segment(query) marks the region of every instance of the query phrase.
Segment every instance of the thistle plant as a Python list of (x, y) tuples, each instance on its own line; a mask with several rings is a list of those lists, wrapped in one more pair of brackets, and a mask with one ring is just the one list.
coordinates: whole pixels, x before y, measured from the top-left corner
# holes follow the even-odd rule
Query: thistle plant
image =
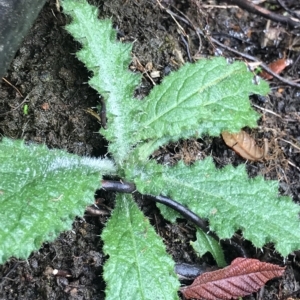
[[(110, 20), (99, 20), (97, 8), (88, 4), (85, 0), (62, 0), (63, 12), (73, 19), (65, 28), (83, 47), (76, 55), (92, 74), (88, 83), (101, 95), (106, 106), (107, 120), (106, 128), (101, 128), (100, 133), (109, 141), (108, 150), (113, 159), (80, 157), (58, 150), (48, 150), (45, 146), (28, 144), (21, 141), (14, 141), (4, 138), (0, 144), (0, 241), (0, 264), (12, 256), (25, 258), (45, 241), (52, 241), (62, 231), (70, 229), (75, 216), (82, 216), (86, 205), (90, 204), (95, 190), (101, 187), (102, 175), (117, 177), (125, 181), (134, 183), (138, 192), (156, 196), (160, 195), (170, 197), (209, 221), (209, 227), (222, 239), (229, 239), (238, 230), (257, 247), (262, 248), (266, 243), (273, 242), (276, 250), (284, 256), (300, 248), (299, 206), (293, 203), (290, 197), (278, 196), (278, 181), (265, 181), (262, 176), (249, 179), (244, 164), (236, 167), (229, 165), (220, 170), (216, 168), (210, 156), (189, 166), (180, 161), (174, 166), (161, 165), (148, 157), (159, 147), (173, 141), (206, 135), (219, 136), (223, 131), (237, 132), (245, 126), (255, 128), (260, 115), (251, 108), (248, 95), (255, 94), (265, 95), (269, 90), (267, 82), (254, 83), (252, 74), (242, 62), (229, 63), (223, 58), (201, 59), (192, 65), (188, 63), (168, 76), (141, 101), (133, 97), (134, 91), (141, 82), (141, 76), (128, 70), (132, 45), (118, 42)], [(174, 272), (174, 262), (168, 254), (162, 241), (138, 207), (130, 193), (126, 195), (117, 193), (115, 207), (101, 235), (104, 243), (103, 251), (108, 256), (103, 275), (107, 285), (106, 299), (178, 299), (179, 282)], [(204, 232), (197, 228), (197, 239), (192, 245), (200, 255), (210, 251), (220, 266), (225, 264), (223, 254), (219, 244)], [(179, 215), (168, 207), (158, 205), (164, 217), (174, 223)]]

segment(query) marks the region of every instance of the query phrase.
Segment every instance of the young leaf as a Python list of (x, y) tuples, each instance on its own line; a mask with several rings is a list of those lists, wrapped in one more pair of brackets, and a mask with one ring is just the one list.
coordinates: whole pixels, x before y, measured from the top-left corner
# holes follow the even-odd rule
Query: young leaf
[(147, 219), (138, 208), (133, 200), (131, 195), (122, 195), (118, 194), (116, 201), (116, 206), (108, 223), (102, 234), (102, 238), (104, 242), (104, 253), (108, 254), (110, 257), (104, 266), (104, 278), (107, 284), (106, 295), (106, 300), (115, 299), (137, 300), (156, 299), (178, 299), (177, 292), (179, 287), (179, 283), (174, 271), (174, 263), (167, 253), (161, 240), (157, 235)]
[(244, 63), (236, 62), (230, 64), (222, 57), (211, 59), (203, 59), (194, 64), (187, 63), (176, 72), (172, 73), (164, 79), (163, 83), (154, 87), (149, 95), (143, 102), (142, 109), (143, 113), (136, 116), (141, 129), (136, 136), (137, 140), (159, 139), (168, 136), (172, 139), (186, 138), (192, 135), (201, 135), (205, 133), (214, 136), (218, 135), (225, 130), (232, 132), (236, 132), (243, 126), (256, 127), (259, 116), (251, 107), (248, 99), (249, 95), (254, 93), (265, 94), (269, 91), (267, 83), (263, 81), (256, 85), (253, 82), (253, 76)]
[[(230, 238), (236, 230), (241, 229), (245, 238), (253, 242), (256, 247), (260, 247), (269, 242), (274, 242), (278, 252), (285, 256), (291, 252), (300, 248), (300, 223), (298, 217), (300, 209), (289, 197), (277, 197), (278, 181), (266, 181), (260, 176), (249, 179), (243, 164), (237, 167), (227, 166), (222, 169), (216, 169), (211, 158), (207, 158), (202, 161), (198, 161), (190, 167), (181, 162), (173, 167), (159, 165), (154, 162), (150, 162), (142, 166), (136, 165), (127, 171), (127, 180), (134, 180), (139, 192), (144, 194), (161, 195), (167, 196), (187, 206), (198, 215), (204, 218), (208, 218), (210, 222), (210, 228), (217, 233), (220, 238)], [(163, 206), (159, 206), (165, 217), (174, 222), (177, 216), (173, 211)]]
[(205, 233), (199, 228), (195, 228), (197, 229), (196, 234), (196, 238), (197, 238), (195, 242), (191, 242), (191, 244), (194, 249), (199, 255), (199, 256), (203, 256), (205, 253), (210, 252), (214, 258), (217, 263), (218, 267), (224, 267), (227, 265), (225, 260), (223, 251), (220, 244), (214, 239)]
[(114, 158), (117, 163), (121, 163), (128, 154), (131, 146), (131, 137), (138, 125), (135, 119), (135, 115), (131, 116), (134, 106), (139, 104), (139, 101), (132, 99), (134, 90), (140, 82), (140, 76), (128, 71), (128, 67), (131, 60), (131, 44), (123, 44), (116, 41), (116, 31), (112, 28), (112, 24), (110, 20), (98, 20), (98, 9), (94, 6), (90, 5), (84, 0), (63, 0), (62, 5), (65, 13), (72, 17), (72, 21), (66, 28), (74, 38), (82, 44), (82, 49), (76, 55), (94, 75), (89, 81), (89, 84), (103, 96), (106, 105), (107, 121), (107, 130), (102, 129), (101, 132), (109, 142), (109, 152), (113, 154)]
[(182, 288), (181, 291), (186, 299), (202, 299), (204, 298), (208, 300), (229, 299), (236, 299), (242, 296), (245, 296), (257, 291), (260, 288), (269, 280), (283, 275), (285, 268), (273, 264), (261, 262), (255, 259), (237, 258), (231, 263), (231, 265), (223, 269), (202, 274), (196, 278), (192, 285)]
[[(102, 128), (101, 132), (109, 142), (109, 150), (113, 155), (116, 162), (122, 166), (131, 150), (135, 145), (139, 146), (137, 150), (139, 159), (146, 160), (153, 150), (170, 141), (205, 134), (218, 135), (225, 130), (234, 132), (245, 126), (255, 127), (259, 116), (250, 106), (248, 99), (249, 94), (256, 93), (264, 94), (268, 92), (268, 85), (263, 81), (258, 85), (253, 84), (253, 76), (247, 69), (244, 63), (236, 62), (229, 65), (224, 58), (204, 59), (194, 64), (187, 64), (178, 71), (166, 77), (161, 85), (154, 87), (149, 96), (141, 102), (133, 98), (133, 92), (140, 81), (140, 77), (128, 71), (128, 66), (130, 59), (131, 45), (121, 43), (116, 41), (116, 32), (112, 29), (110, 20), (97, 20), (98, 13), (96, 8), (81, 0), (63, 0), (64, 12), (72, 17), (73, 22), (65, 27), (83, 47), (76, 55), (94, 75), (88, 83), (104, 97), (108, 121), (106, 130)], [(146, 146), (142, 141), (151, 143)]]
[(27, 258), (32, 251), (38, 249), (44, 241), (50, 241), (55, 239), (61, 231), (70, 229), (75, 216), (83, 214), (86, 205), (92, 203), (95, 189), (100, 187), (101, 174), (109, 174), (116, 171), (113, 163), (107, 159), (82, 158), (59, 150), (48, 150), (45, 146), (33, 145), (27, 145), (22, 141), (14, 141), (4, 138), (0, 144), (0, 242), (0, 264), (10, 257), (15, 256), (21, 258)]

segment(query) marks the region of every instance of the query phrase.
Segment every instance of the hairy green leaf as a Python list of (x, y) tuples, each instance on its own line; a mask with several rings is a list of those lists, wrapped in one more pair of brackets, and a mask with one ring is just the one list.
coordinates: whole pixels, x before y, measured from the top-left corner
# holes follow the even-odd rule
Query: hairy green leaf
[(104, 252), (110, 256), (104, 267), (104, 278), (107, 284), (106, 295), (106, 300), (115, 299), (137, 300), (160, 299), (178, 299), (177, 292), (179, 287), (179, 283), (174, 271), (174, 263), (166, 252), (164, 244), (157, 235), (147, 219), (138, 208), (133, 200), (131, 195), (118, 195), (116, 201), (116, 206), (108, 223), (102, 234), (102, 238), (104, 242)]
[(33, 145), (27, 145), (22, 141), (12, 141), (4, 138), (0, 144), (0, 242), (0, 264), (12, 255), (21, 258), (27, 258), (32, 251), (38, 249), (44, 241), (50, 241), (57, 237), (59, 233), (70, 228), (76, 215), (83, 215), (85, 206), (93, 202), (94, 191), (100, 187), (101, 174), (109, 174), (116, 171), (113, 163), (107, 159), (82, 158), (59, 150), (48, 150), (45, 146)]
[(205, 133), (213, 136), (217, 136), (223, 131), (235, 132), (246, 126), (252, 127), (256, 127), (259, 116), (251, 107), (249, 101), (249, 95), (254, 93), (259, 94), (266, 94), (269, 90), (267, 83), (262, 81), (257, 85), (253, 83), (253, 74), (247, 70), (246, 64), (239, 62), (235, 62), (229, 65), (223, 57), (211, 59), (203, 59), (194, 64), (187, 63), (176, 72), (174, 72), (165, 78), (162, 84), (154, 87), (149, 95), (143, 102), (142, 109), (143, 113), (136, 116), (141, 128), (137, 135), (137, 140), (159, 139), (168, 137), (173, 140), (193, 136), (201, 135)]
[[(277, 250), (284, 256), (295, 250), (300, 248), (300, 223), (298, 217), (300, 209), (289, 197), (278, 196), (278, 181), (265, 181), (262, 176), (249, 179), (243, 164), (237, 167), (227, 166), (222, 169), (216, 169), (211, 157), (201, 161), (197, 161), (193, 166), (186, 166), (182, 161), (173, 167), (159, 165), (154, 162), (150, 162), (146, 165), (133, 167), (131, 171), (127, 170), (127, 178), (134, 181), (139, 192), (146, 194), (161, 195), (170, 197), (187, 206), (201, 217), (209, 219), (211, 229), (217, 233), (220, 238), (230, 238), (236, 230), (241, 229), (245, 238), (253, 242), (256, 247), (260, 247), (269, 242), (273, 242)], [(164, 206), (160, 206), (165, 217), (174, 222), (177, 215)]]
[[(140, 81), (141, 77), (128, 71), (128, 65), (130, 61), (131, 44), (123, 44), (116, 41), (116, 32), (112, 29), (110, 20), (97, 20), (98, 9), (83, 0), (63, 0), (64, 12), (72, 17), (73, 21), (66, 28), (83, 47), (76, 55), (94, 75), (89, 81), (90, 85), (98, 91), (104, 98), (108, 120), (106, 129), (101, 128), (101, 132), (109, 142), (109, 150), (113, 155), (116, 162), (121, 165), (128, 156), (133, 146), (139, 145), (139, 158), (145, 160), (157, 147), (170, 141), (201, 135), (205, 133), (216, 136), (223, 131), (235, 132), (246, 126), (255, 127), (259, 116), (250, 106), (248, 99), (249, 95), (255, 93), (264, 94), (268, 93), (268, 85), (263, 81), (256, 86), (253, 82), (253, 74), (248, 71), (244, 63), (236, 62), (228, 64), (224, 58), (204, 59), (194, 64), (187, 64), (175, 72), (166, 77), (161, 85), (155, 86), (147, 98), (141, 102), (133, 98), (133, 92)], [(147, 146), (139, 142), (152, 140)]]
[(132, 134), (136, 129), (138, 124), (135, 120), (135, 116), (131, 116), (134, 106), (138, 105), (139, 101), (132, 99), (134, 90), (140, 82), (140, 76), (129, 71), (128, 67), (131, 60), (130, 52), (133, 44), (122, 44), (116, 40), (116, 32), (112, 27), (111, 20), (98, 20), (98, 8), (88, 4), (85, 0), (63, 0), (62, 2), (65, 13), (72, 17), (72, 21), (66, 28), (74, 38), (82, 44), (82, 49), (76, 55), (86, 66), (89, 70), (93, 72), (93, 77), (89, 80), (89, 84), (103, 96), (106, 105), (107, 123), (107, 129), (102, 129), (101, 133), (110, 141), (109, 150), (113, 155), (116, 162), (121, 163), (128, 154), (131, 146), (130, 143)]
[(210, 252), (217, 263), (218, 267), (223, 267), (227, 266), (227, 264), (225, 260), (223, 251), (221, 245), (216, 240), (205, 233), (199, 228), (195, 228), (197, 229), (196, 234), (196, 238), (197, 238), (195, 242), (191, 242), (191, 244), (195, 251), (201, 256), (202, 256), (208, 252)]

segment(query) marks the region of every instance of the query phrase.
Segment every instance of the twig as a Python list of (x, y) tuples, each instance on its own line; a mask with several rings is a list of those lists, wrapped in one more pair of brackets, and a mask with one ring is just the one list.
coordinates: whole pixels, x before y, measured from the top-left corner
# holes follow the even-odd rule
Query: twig
[[(180, 30), (183, 35), (185, 36), (187, 35), (184, 29), (177, 21), (175, 17), (175, 14), (171, 11), (168, 9), (166, 9), (166, 12), (170, 14), (170, 15), (173, 19), (175, 23), (176, 23)], [(182, 18), (181, 18), (178, 16), (176, 17), (178, 17), (182, 20), (184, 19)]]
[(207, 5), (203, 4), (205, 5), (201, 5), (201, 7), (206, 8), (214, 8), (223, 9), (234, 8), (238, 8), (238, 6), (236, 5)]
[(29, 93), (22, 102), (17, 106), (11, 110), (5, 113), (0, 114), (0, 116), (6, 115), (16, 110), (23, 104), (28, 101), (27, 99), (29, 95)]
[(288, 17), (276, 14), (266, 9), (254, 4), (247, 0), (225, 0), (226, 3), (236, 5), (243, 9), (247, 10), (248, 12), (253, 13), (259, 15), (276, 22), (282, 23), (288, 25), (292, 27), (298, 27), (300, 26), (300, 22), (295, 21), (292, 19)]
[(283, 141), (289, 144), (293, 147), (298, 150), (300, 150), (300, 149), (297, 145), (293, 144), (293, 143), (281, 138), (278, 138), (278, 139)]
[(293, 163), (289, 160), (288, 159), (288, 164), (294, 167), (299, 171), (300, 171), (300, 168), (298, 167)]
[[(187, 50), (187, 54), (190, 62), (192, 62), (193, 61), (190, 54), (189, 44), (188, 43), (185, 39), (186, 36), (188, 40), (188, 35), (186, 33), (184, 29), (178, 22), (176, 19), (177, 18), (178, 18), (184, 22), (188, 24), (188, 21), (187, 21), (183, 18), (177, 15), (168, 9), (165, 9), (168, 14), (170, 14), (170, 15), (179, 28), (181, 33), (180, 35), (181, 39), (185, 46)], [(160, 6), (163, 8), (165, 8), (162, 5)]]
[(20, 92), (18, 88), (17, 88), (6, 79), (7, 78), (2, 77), (3, 82), (4, 81), (13, 88), (18, 92), (16, 93), (20, 93), (18, 94), (23, 98), (24, 97), (21, 92)]
[(188, 25), (190, 26), (190, 21), (185, 18), (182, 17), (175, 13), (169, 9), (166, 8), (161, 5), (161, 8), (165, 10), (166, 12), (172, 16), (173, 16), (178, 19), (182, 21)]
[(291, 10), (287, 7), (286, 7), (285, 3), (281, 0), (277, 0), (278, 4), (292, 16), (300, 20), (300, 15), (297, 13)]
[(136, 56), (134, 54), (133, 59), (135, 65), (135, 63), (138, 65), (134, 67), (138, 69), (138, 70), (142, 72), (142, 74), (146, 74), (147, 77), (151, 82), (154, 87), (156, 84), (152, 78), (148, 73), (148, 71), (142, 64)]
[(283, 77), (280, 76), (273, 71), (264, 63), (259, 61), (259, 60), (252, 56), (248, 54), (243, 53), (238, 51), (237, 50), (223, 44), (217, 40), (210, 36), (211, 37), (209, 37), (212, 42), (223, 48), (240, 56), (247, 59), (252, 61), (259, 62), (261, 67), (268, 73), (279, 80), (291, 86), (295, 87), (300, 88), (300, 84), (298, 84), (292, 81), (288, 80)]
[(19, 266), (19, 264), (27, 262), (28, 261), (17, 261), (11, 269), (2, 277), (1, 276), (0, 286), (0, 290), (2, 290), (2, 287), (7, 279), (8, 280), (14, 281), (14, 279), (7, 277), (17, 268), (15, 267)]
[(191, 56), (188, 42), (187, 42), (182, 34), (180, 35), (181, 39), (186, 47), (188, 57), (190, 62), (193, 62), (193, 60)]
[[(240, 56), (249, 60), (257, 62), (262, 68), (263, 69), (274, 77), (283, 82), (291, 86), (295, 87), (300, 88), (300, 84), (297, 84), (296, 82), (288, 80), (283, 77), (280, 76), (273, 71), (264, 63), (260, 61), (256, 58), (248, 54), (243, 53), (223, 44), (211, 36), (209, 36), (210, 42), (212, 42), (223, 48)], [(200, 36), (205, 34), (198, 28), (196, 28), (192, 22), (188, 19), (187, 18), (185, 19), (174, 13), (168, 9), (167, 9), (158, 2), (161, 8), (165, 10), (168, 13), (181, 20), (191, 27), (195, 31), (198, 36), (200, 41), (202, 41), (201, 40)], [(238, 2), (237, 5), (241, 2), (245, 3), (244, 2), (240, 0), (224, 0), (228, 2), (230, 1), (234, 1)], [(297, 22), (297, 25), (300, 26), (300, 22)]]
[[(202, 43), (201, 37), (198, 31), (195, 30), (195, 27), (188, 17), (183, 13), (175, 7), (173, 8), (175, 9), (182, 15), (184, 16), (182, 17), (180, 16), (169, 9), (168, 9), (165, 7), (157, 0), (158, 5), (159, 3), (160, 8), (166, 11), (173, 19), (176, 23), (177, 24), (179, 23), (175, 20), (178, 19), (185, 23), (186, 24), (195, 31), (197, 35), (199, 40), (199, 44), (198, 51), (199, 53), (201, 51)], [(181, 31), (184, 36), (188, 36), (187, 35), (182, 27), (182, 26), (178, 25), (183, 29)], [(188, 50), (188, 54), (191, 62), (189, 50), (189, 46), (186, 45)], [(186, 42), (184, 41), (183, 41), (184, 43)]]
[(281, 119), (282, 119), (282, 117), (274, 112), (268, 109), (266, 109), (257, 105), (253, 104), (252, 103), (253, 106), (265, 112), (272, 114)]

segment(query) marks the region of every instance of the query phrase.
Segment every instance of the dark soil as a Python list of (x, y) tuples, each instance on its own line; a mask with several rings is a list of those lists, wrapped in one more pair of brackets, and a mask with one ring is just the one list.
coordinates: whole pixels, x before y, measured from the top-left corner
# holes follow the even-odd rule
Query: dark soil
[[(50, 148), (58, 148), (81, 155), (98, 156), (106, 153), (106, 143), (98, 133), (100, 126), (97, 119), (85, 111), (99, 104), (99, 95), (86, 84), (89, 75), (85, 68), (73, 55), (80, 47), (64, 29), (67, 19), (55, 6), (56, 1), (51, 0), (45, 6), (20, 48), (5, 77), (15, 88), (2, 79), (0, 83), (0, 134), (15, 139), (44, 143)], [(266, 19), (248, 13), (236, 7), (226, 8), (224, 4), (211, 1), (199, 3), (189, 0), (165, 0), (162, 4), (203, 31), (204, 35), (198, 36), (195, 30), (181, 20), (176, 19), (183, 29), (183, 33), (170, 14), (161, 8), (157, 1), (112, 0), (108, 1), (97, 1), (101, 17), (112, 18), (115, 27), (118, 31), (118, 38), (125, 42), (134, 42), (131, 70), (144, 72), (143, 83), (136, 91), (136, 96), (141, 98), (148, 93), (154, 83), (159, 83), (170, 71), (178, 69), (184, 62), (208, 56), (221, 55), (230, 59), (242, 60), (240, 56), (221, 49), (206, 37), (205, 33), (210, 33), (215, 39), (243, 53), (247, 53), (267, 63), (285, 55), (294, 62), (281, 75), (290, 80), (298, 79), (300, 69), (297, 36), (300, 30), (290, 29), (281, 24), (271, 22), (270, 27), (275, 34), (267, 41), (264, 32), (267, 23)], [(94, 217), (88, 215), (74, 221), (73, 230), (61, 234), (54, 243), (45, 243), (41, 249), (24, 261), (13, 258), (0, 268), (0, 299), (104, 299), (105, 284), (102, 279), (102, 266), (105, 259), (102, 253), (102, 242), (98, 237), (108, 217)], [(272, 91), (267, 99), (251, 98), (262, 116), (259, 129), (248, 131), (261, 145), (263, 138), (269, 139), (270, 157), (264, 161), (246, 164), (250, 177), (261, 173), (268, 179), (280, 179), (280, 193), (292, 196), (297, 203), (300, 199), (300, 90), (274, 79), (270, 83)], [(208, 254), (199, 259), (188, 244), (195, 234), (192, 225), (183, 219), (174, 225), (165, 222), (152, 202), (141, 197), (138, 202), (166, 242), (168, 251), (176, 262), (216, 264)], [(258, 293), (243, 299), (298, 299), (300, 260), (299, 253), (295, 252), (285, 260), (274, 252), (271, 245), (261, 250), (254, 249), (249, 242), (241, 242), (252, 257), (265, 261), (288, 266), (284, 277), (271, 281)], [(225, 145), (222, 138), (208, 138), (190, 140), (168, 145), (154, 154), (162, 162), (174, 163), (182, 158), (188, 163), (212, 154), (218, 167), (231, 163), (237, 165), (246, 162)], [(105, 205), (113, 208), (112, 194), (101, 192), (97, 195), (105, 200)], [(72, 277), (52, 276), (52, 269), (67, 270)], [(228, 263), (239, 254), (227, 246), (225, 252)], [(279, 13), (284, 12), (276, 5), (276, 1), (269, 0), (269, 5)], [(290, 8), (298, 6), (297, 0), (289, 2)], [(159, 71), (157, 79), (151, 77), (153, 71)]]

